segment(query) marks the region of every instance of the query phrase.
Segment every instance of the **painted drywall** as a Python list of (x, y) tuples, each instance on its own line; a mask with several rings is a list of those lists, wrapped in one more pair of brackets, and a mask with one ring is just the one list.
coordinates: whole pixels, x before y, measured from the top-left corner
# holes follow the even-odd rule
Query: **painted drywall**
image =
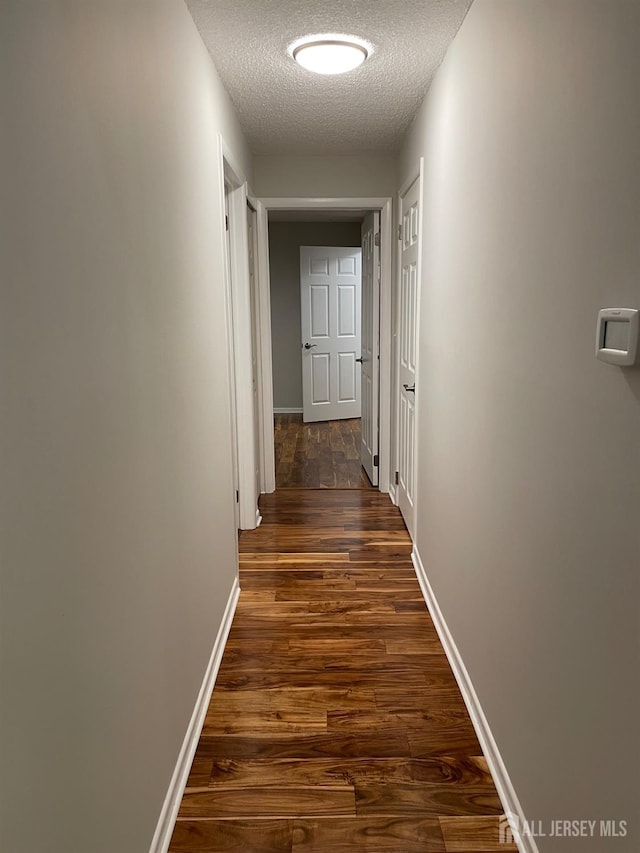
[(216, 156), (219, 130), (248, 173), (251, 160), (229, 102), (182, 0), (98, 0), (2, 3), (0, 10), (0, 69), (2, 200), (0, 218), (2, 303), (0, 317), (2, 591), (0, 595), (1, 675), (0, 849), (16, 853), (145, 853), (149, 846), (235, 576), (235, 543), (232, 489), (220, 176)]
[(361, 224), (357, 222), (274, 222), (269, 224), (269, 249), (272, 343), (274, 408), (302, 409), (301, 311), (300, 288), (300, 246), (361, 246)]
[(293, 155), (258, 155), (254, 156), (255, 192), (258, 197), (326, 197), (330, 198), (351, 197), (391, 197), (396, 191), (395, 157), (391, 155)]
[(475, 0), (412, 127), (400, 156), (399, 183), (413, 171), (421, 154), (426, 164), (418, 392), (418, 550), (472, 679), (525, 810), (530, 820), (606, 818), (630, 821), (627, 838), (538, 838), (540, 853), (637, 852), (640, 832), (639, 741), (640, 368), (623, 371), (594, 359), (597, 309), (610, 306), (640, 307), (640, 101), (636, 93), (640, 72), (640, 5), (624, 0)]

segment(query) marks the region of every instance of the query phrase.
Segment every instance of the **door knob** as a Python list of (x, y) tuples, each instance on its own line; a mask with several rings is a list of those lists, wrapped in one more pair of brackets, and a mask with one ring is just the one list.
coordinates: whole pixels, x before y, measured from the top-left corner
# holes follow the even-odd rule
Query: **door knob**
[(304, 344), (304, 348), (307, 350), (317, 346), (317, 344), (311, 344), (307, 342)]
[(361, 357), (355, 359), (356, 362), (361, 364), (366, 360)]
[(408, 386), (407, 384), (403, 384), (403, 389), (404, 387), (405, 391), (414, 393), (415, 395), (415, 384), (411, 385), (413, 386)]

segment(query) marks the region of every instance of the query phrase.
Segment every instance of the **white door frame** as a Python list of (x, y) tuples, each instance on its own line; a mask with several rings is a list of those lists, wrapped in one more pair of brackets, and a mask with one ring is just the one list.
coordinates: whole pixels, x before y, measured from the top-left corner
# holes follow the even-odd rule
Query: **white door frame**
[(257, 470), (256, 494), (258, 498), (262, 491), (262, 484), (263, 456), (260, 441), (262, 432), (261, 427), (261, 409), (259, 397), (261, 378), (259, 319), (258, 267), (257, 214), (257, 207), (254, 199), (248, 195), (246, 208), (249, 249), (250, 271), (250, 284), (252, 343), (253, 377), (254, 382), (253, 386), (254, 396), (253, 404), (254, 422), (254, 435), (255, 459)]
[[(416, 367), (415, 371), (416, 381), (414, 424), (416, 450), (418, 445), (419, 427), (418, 423), (419, 419), (418, 403), (419, 387), (418, 383), (419, 369), (421, 293), (422, 289), (422, 251), (424, 183), (424, 157), (420, 157), (418, 167), (402, 184), (397, 195), (397, 228), (401, 227), (400, 215), (402, 208), (402, 199), (414, 182), (418, 180), (418, 209), (419, 217), (416, 308)], [(400, 377), (400, 283), (402, 274), (402, 252), (399, 247), (396, 256), (396, 280), (398, 284), (396, 295), (393, 336), (394, 340), (393, 404), (394, 437), (392, 453), (393, 469), (393, 483), (390, 493), (393, 503), (397, 505), (395, 473), (398, 469), (399, 443), (399, 424), (400, 412), (399, 399)], [(417, 519), (418, 481), (417, 452), (414, 452), (414, 519)]]
[(381, 237), (380, 256), (381, 272), (380, 295), (380, 334), (379, 491), (389, 492), (391, 464), (391, 389), (392, 367), (392, 257), (393, 250), (392, 229), (392, 197), (328, 198), (288, 197), (284, 198), (261, 198), (258, 203), (258, 285), (260, 293), (260, 314), (259, 321), (262, 357), (262, 385), (260, 392), (262, 403), (262, 430), (261, 447), (264, 453), (264, 492), (275, 491), (275, 460), (273, 414), (273, 378), (271, 348), (270, 296), (268, 230), (268, 211), (273, 210), (315, 211), (320, 210), (352, 210), (379, 211)]
[[(220, 134), (218, 140), (218, 154), (223, 182), (229, 185), (229, 205), (230, 263), (224, 267), (231, 270), (231, 281), (225, 274), (227, 294), (228, 326), (231, 336), (232, 375), (235, 386), (236, 416), (236, 440), (238, 464), (239, 522), (241, 529), (254, 529), (260, 522), (255, 477), (256, 464), (254, 435), (253, 368), (250, 347), (245, 343), (252, 340), (250, 283), (248, 251), (248, 232), (246, 215), (247, 203), (247, 182), (233, 155)], [(222, 204), (224, 205), (224, 184), (221, 189)], [(221, 222), (225, 222), (225, 213), (223, 209)]]
[(272, 360), (271, 335), (271, 314), (269, 272), (268, 221), (262, 201), (250, 196), (249, 201), (256, 212), (256, 267), (257, 297), (255, 301), (257, 313), (256, 323), (258, 356), (258, 420), (259, 424), (260, 482), (261, 493), (269, 493), (275, 491), (275, 469), (274, 446)]

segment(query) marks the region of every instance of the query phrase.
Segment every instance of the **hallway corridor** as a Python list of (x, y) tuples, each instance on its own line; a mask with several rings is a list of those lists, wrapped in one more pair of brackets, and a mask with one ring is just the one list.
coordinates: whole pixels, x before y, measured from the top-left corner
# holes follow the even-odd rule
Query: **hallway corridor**
[(240, 599), (170, 846), (171, 853), (234, 851), (241, 853), (461, 853), (516, 849), (498, 842), (498, 816), (502, 808), (459, 691), (421, 594), (410, 559), (411, 544), (399, 513), (386, 496), (372, 490), (288, 490), (261, 497), (262, 527), (240, 534)]

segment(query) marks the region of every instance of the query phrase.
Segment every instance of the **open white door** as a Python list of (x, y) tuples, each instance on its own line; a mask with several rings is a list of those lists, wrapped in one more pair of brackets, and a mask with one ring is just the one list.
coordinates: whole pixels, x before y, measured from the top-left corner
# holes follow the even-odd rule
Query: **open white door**
[(361, 416), (360, 369), (356, 360), (360, 357), (361, 315), (361, 248), (321, 247), (304, 247), (300, 248), (301, 266), (301, 315), (303, 394), (303, 422), (324, 421), (345, 418), (357, 418)]
[(415, 395), (417, 342), (416, 338), (419, 277), (418, 273), (419, 257), (419, 179), (416, 180), (401, 198), (400, 214), (401, 230), (401, 271), (399, 291), (399, 370), (398, 473), (397, 501), (408, 529), (413, 538), (415, 506)]
[(379, 404), (379, 374), (380, 286), (379, 212), (367, 214), (362, 226), (362, 305), (361, 384), (361, 462), (373, 486), (378, 486)]

